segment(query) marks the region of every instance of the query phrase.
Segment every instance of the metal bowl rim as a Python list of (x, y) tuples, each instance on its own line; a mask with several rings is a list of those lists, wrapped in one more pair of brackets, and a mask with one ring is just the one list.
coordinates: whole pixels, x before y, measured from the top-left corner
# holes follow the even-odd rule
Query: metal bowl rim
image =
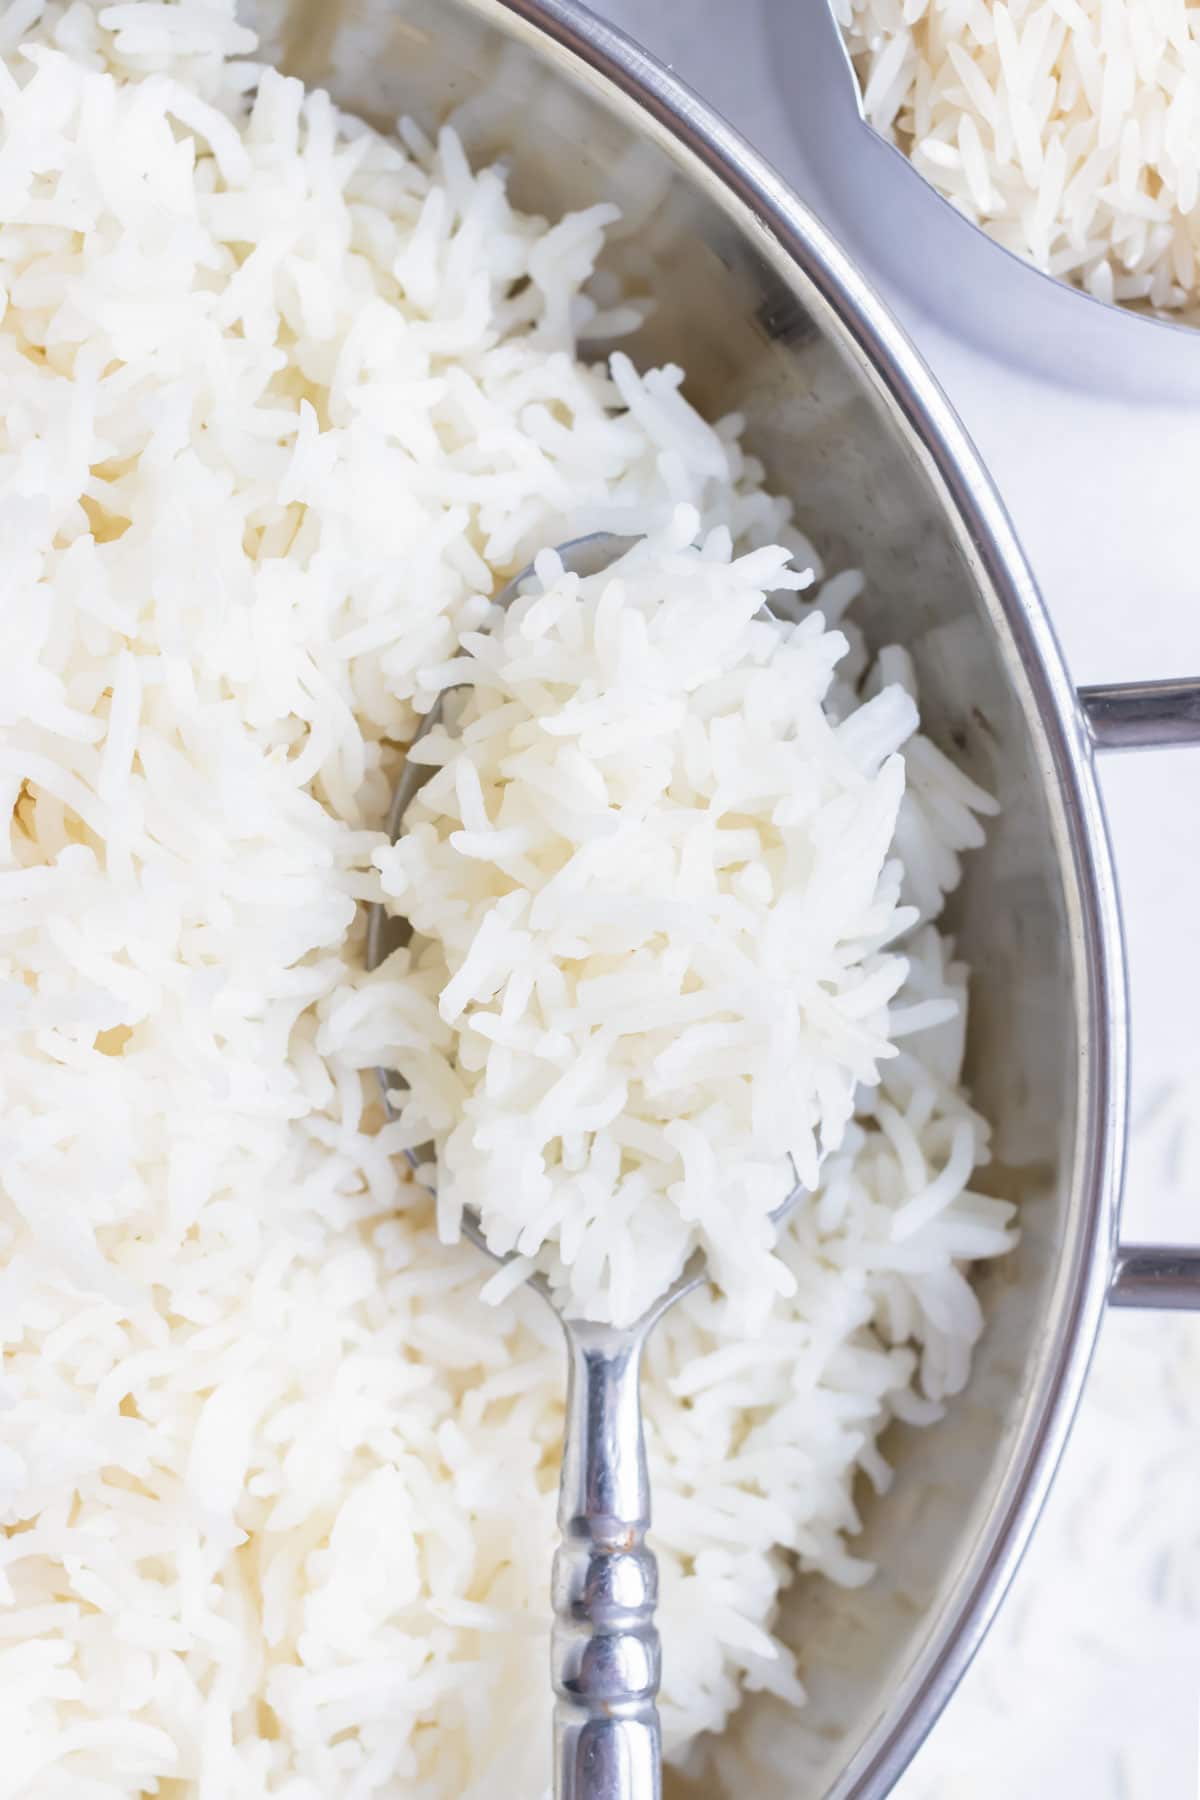
[(998, 241), (973, 220), (963, 213), (918, 169), (904, 149), (872, 124), (864, 112), (861, 86), (850, 51), (828, 0), (817, 0), (834, 35), (846, 68), (847, 86), (846, 99), (851, 127), (869, 133), (891, 153), (904, 173), (933, 197), (955, 227), (969, 232), (990, 250), (1005, 259), (1014, 278), (1032, 278), (1042, 290), (1065, 293), (1071, 300), (1087, 303), (1093, 318), (1124, 321), (1117, 329), (1152, 327), (1164, 342), (1174, 337), (1176, 348), (1182, 349), (1183, 341), (1195, 335), (1197, 327), (1182, 320), (1151, 312), (1143, 313), (1124, 303), (1106, 301), (1086, 290), (1058, 277)]

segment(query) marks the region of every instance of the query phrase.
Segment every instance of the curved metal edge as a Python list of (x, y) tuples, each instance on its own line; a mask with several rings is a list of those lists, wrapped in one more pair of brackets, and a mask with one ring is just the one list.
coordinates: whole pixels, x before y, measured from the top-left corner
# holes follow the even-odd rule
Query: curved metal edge
[(1200, 1312), (1200, 1247), (1122, 1245), (1117, 1249), (1109, 1293), (1110, 1305), (1119, 1308)]
[[(1200, 680), (1184, 679), (1081, 687), (1079, 697), (1093, 745), (1099, 751), (1155, 750), (1165, 748), (1200, 747)], [(1200, 1311), (1200, 1247), (1170, 1246), (1119, 1245), (1115, 1253), (1108, 1302), (1116, 1308)]]
[(1182, 679), (1081, 687), (1079, 697), (1094, 748), (1100, 751), (1155, 749), (1200, 745), (1200, 679)]
[(1046, 1497), (1074, 1417), (1105, 1307), (1124, 1160), (1128, 1073), (1124, 952), (1107, 827), (1076, 695), (1014, 530), (967, 434), (915, 349), (818, 221), (744, 139), (638, 45), (572, 0), (467, 0), (477, 11), (508, 13), (519, 35), (534, 46), (546, 38), (580, 62), (589, 85), (613, 87), (638, 107), (648, 134), (678, 163), (701, 166), (759, 235), (762, 252), (785, 274), (798, 265), (822, 302), (831, 328), (908, 432), (912, 448), (960, 529), (963, 547), (993, 618), (1037, 751), (1067, 889), (1082, 1070), (1072, 1186), (1081, 1229), (1064, 1260), (1052, 1301), (1049, 1329), (1057, 1341), (1055, 1372), (1010, 1457), (1024, 1473), (1005, 1497), (969, 1585), (930, 1625), (930, 1649), (918, 1656), (905, 1678), (908, 1695), (900, 1715), (881, 1722), (827, 1795), (827, 1800), (868, 1800), (890, 1791), (970, 1665), (1020, 1560)]
[[(933, 323), (964, 337), (1016, 369), (1028, 368), (1070, 390), (1092, 392), (1097, 386), (1147, 399), (1147, 364), (1153, 367), (1152, 398), (1166, 405), (1188, 404), (1196, 398), (1196, 359), (1186, 340), (1196, 327), (1178, 320), (1109, 303), (1048, 273), (995, 239), (957, 209), (913, 164), (908, 154), (865, 119), (858, 75), (829, 0), (798, 0), (794, 4), (766, 8), (776, 43), (776, 66), (804, 71), (804, 85), (790, 91), (791, 110), (812, 121), (812, 131), (795, 137), (817, 197), (852, 232), (854, 248), (868, 267), (884, 275)], [(929, 250), (933, 239), (956, 255), (935, 257), (944, 290), (954, 292), (954, 308), (934, 304), (929, 286), (914, 280), (913, 242)], [(893, 176), (897, 184), (890, 199), (913, 213), (899, 234), (879, 213), (879, 182)], [(1139, 370), (1136, 385), (1118, 378), (1131, 365)], [(1025, 321), (1022, 339), (1008, 325), (1014, 315)], [(858, 202), (862, 195), (874, 195), (873, 214)], [(812, 141), (824, 152), (814, 159), (805, 148)]]

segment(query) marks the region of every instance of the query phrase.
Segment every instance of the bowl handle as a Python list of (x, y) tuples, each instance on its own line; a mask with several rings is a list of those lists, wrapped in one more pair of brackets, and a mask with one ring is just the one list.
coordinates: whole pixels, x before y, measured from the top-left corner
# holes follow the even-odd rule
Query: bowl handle
[[(1200, 680), (1167, 680), (1080, 688), (1080, 699), (1093, 746), (1098, 751), (1151, 749), (1200, 745)], [(1200, 1311), (1200, 1247), (1119, 1244), (1115, 1254), (1109, 1290), (1110, 1303), (1118, 1307)]]

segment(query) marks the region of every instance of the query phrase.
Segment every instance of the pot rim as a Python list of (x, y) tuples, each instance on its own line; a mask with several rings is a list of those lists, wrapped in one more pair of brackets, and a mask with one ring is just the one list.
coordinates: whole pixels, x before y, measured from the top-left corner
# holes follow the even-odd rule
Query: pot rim
[(468, 7), (578, 74), (589, 88), (607, 90), (612, 105), (638, 116), (640, 128), (709, 191), (787, 281), (799, 269), (827, 307), (827, 321), (904, 430), (956, 531), (1005, 656), (1041, 771), (1066, 904), (1078, 1053), (1077, 1102), (1067, 1240), (1049, 1304), (1045, 1348), (998, 1488), (972, 1557), (886, 1712), (828, 1791), (827, 1800), (863, 1800), (888, 1793), (935, 1722), (978, 1649), (1030, 1538), (1072, 1425), (1104, 1308), (1111, 1275), (1124, 1161), (1128, 1055), (1125, 967), (1115, 875), (1089, 731), (1038, 590), (1001, 501), (968, 435), (913, 346), (822, 225), (746, 140), (633, 40), (573, 0), (463, 0)]

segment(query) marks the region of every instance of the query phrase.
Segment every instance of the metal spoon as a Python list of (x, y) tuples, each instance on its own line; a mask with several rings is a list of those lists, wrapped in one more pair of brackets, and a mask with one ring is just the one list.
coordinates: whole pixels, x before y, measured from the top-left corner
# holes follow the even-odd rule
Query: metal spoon
[[(558, 1515), (561, 1539), (553, 1564), (551, 1670), (555, 1694), (554, 1763), (556, 1800), (657, 1800), (661, 1792), (661, 1732), (656, 1702), (661, 1672), (660, 1641), (655, 1621), (658, 1587), (656, 1559), (644, 1542), (650, 1519), (650, 1495), (640, 1398), (640, 1363), (649, 1332), (675, 1302), (706, 1280), (704, 1253), (696, 1251), (671, 1287), (634, 1323), (622, 1329), (563, 1315), (542, 1273), (528, 1277), (563, 1325), (568, 1355), (568, 1380)], [(599, 533), (563, 544), (557, 552), (567, 570), (585, 576), (599, 573), (639, 540)], [(368, 921), (367, 964), (372, 970), (411, 936), (411, 927), (374, 904)], [(408, 761), (397, 785), (387, 827), (393, 841), (400, 835), (407, 807), (434, 770)], [(478, 1214), (464, 1209), (463, 1235), (494, 1261), (507, 1264), (512, 1255), (496, 1257), (486, 1242)], [(500, 592), (495, 603), (502, 608), (514, 600), (533, 571), (530, 565)], [(394, 1073), (378, 1072), (389, 1114), (396, 1116), (390, 1095), (404, 1083)], [(413, 739), (417, 743), (443, 716), (440, 696)], [(781, 1222), (802, 1191), (798, 1182), (771, 1218)], [(410, 1152), (413, 1168), (431, 1159), (431, 1152)]]

